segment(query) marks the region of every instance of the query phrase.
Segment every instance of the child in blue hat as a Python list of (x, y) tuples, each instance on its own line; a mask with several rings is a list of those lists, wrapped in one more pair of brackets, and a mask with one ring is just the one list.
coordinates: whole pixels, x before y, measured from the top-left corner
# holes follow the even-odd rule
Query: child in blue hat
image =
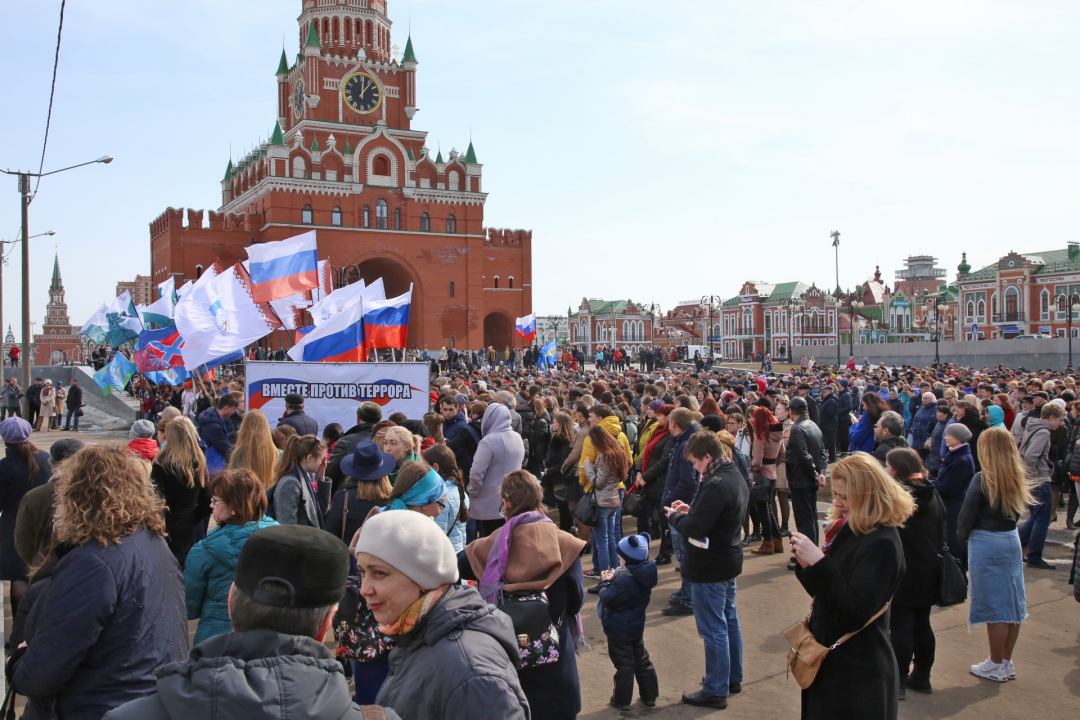
[(621, 560), (619, 569), (603, 571), (599, 587), (598, 613), (607, 639), (610, 657), (615, 667), (614, 690), (610, 705), (620, 710), (629, 711), (636, 677), (641, 701), (648, 707), (654, 706), (659, 693), (657, 675), (643, 642), (646, 612), (651, 596), (651, 591), (658, 581), (656, 564), (648, 558), (650, 535), (643, 533), (625, 537), (617, 544), (617, 552)]

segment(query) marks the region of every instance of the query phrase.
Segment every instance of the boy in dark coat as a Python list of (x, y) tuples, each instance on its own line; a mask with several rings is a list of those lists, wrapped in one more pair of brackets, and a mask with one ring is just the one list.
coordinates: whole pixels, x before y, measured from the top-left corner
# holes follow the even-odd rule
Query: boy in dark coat
[(621, 559), (621, 568), (602, 572), (599, 588), (599, 613), (609, 648), (609, 656), (616, 668), (614, 692), (609, 704), (620, 710), (630, 710), (635, 676), (638, 683), (640, 699), (647, 707), (654, 707), (658, 694), (658, 677), (643, 642), (646, 612), (651, 596), (651, 590), (658, 582), (656, 563), (648, 559), (650, 535), (643, 534), (625, 537), (617, 544), (617, 551)]

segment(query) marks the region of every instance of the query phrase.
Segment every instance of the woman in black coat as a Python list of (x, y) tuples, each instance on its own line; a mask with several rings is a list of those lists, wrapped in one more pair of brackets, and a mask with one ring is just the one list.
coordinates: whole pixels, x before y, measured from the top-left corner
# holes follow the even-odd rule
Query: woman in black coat
[[(670, 563), (672, 554), (670, 532), (666, 515), (662, 510), (662, 498), (669, 460), (673, 444), (668, 425), (668, 418), (674, 407), (670, 405), (662, 405), (656, 412), (656, 427), (642, 451), (640, 462), (640, 474), (636, 483), (646, 502), (638, 521), (638, 532), (649, 532), (651, 537), (660, 537), (660, 548), (656, 561), (658, 565)], [(660, 533), (656, 533), (656, 528), (651, 527), (651, 520), (655, 514), (659, 517)]]
[(829, 647), (847, 633), (856, 633), (826, 656), (812, 685), (802, 691), (802, 718), (829, 720), (896, 720), (898, 708), (898, 669), (890, 641), (888, 607), (905, 571), (904, 555), (898, 529), (915, 510), (912, 498), (870, 455), (858, 453), (842, 459), (831, 472), (834, 506), (830, 512), (823, 549), (803, 533), (792, 533), (791, 545), (799, 566), (796, 571), (799, 581), (814, 600), (808, 627), (819, 644)]
[(567, 490), (570, 482), (576, 482), (576, 465), (573, 470), (573, 478), (569, 477), (569, 473), (562, 472), (562, 467), (572, 451), (574, 442), (573, 420), (568, 413), (562, 411), (556, 414), (544, 461), (544, 472), (540, 482), (546, 495), (550, 492), (554, 498), (559, 512), (559, 524), (561, 531), (570, 532), (574, 526), (574, 519), (567, 495)]
[(32, 430), (30, 425), (24, 419), (12, 417), (0, 423), (0, 433), (6, 445), (6, 455), (0, 462), (0, 581), (6, 580), (11, 582), (10, 598), (12, 618), (16, 616), (18, 605), (27, 588), (27, 566), (16, 551), (14, 534), (19, 506), (24, 495), (33, 488), (48, 482), (52, 473), (49, 453), (37, 449), (29, 440)]
[(155, 458), (151, 471), (151, 481), (158, 493), (165, 501), (164, 519), (167, 533), (166, 544), (183, 569), (189, 551), (195, 542), (194, 533), (196, 524), (210, 515), (210, 497), (206, 488), (208, 473), (204, 457), (198, 443), (198, 438), (193, 424), (185, 418), (177, 418), (166, 425), (165, 433), (166, 443)]
[(930, 673), (935, 657), (936, 641), (930, 622), (931, 611), (938, 599), (941, 568), (940, 562), (945, 532), (945, 509), (935, 487), (926, 482), (924, 467), (913, 449), (901, 448), (888, 453), (886, 470), (911, 493), (916, 503), (916, 511), (899, 530), (905, 560), (906, 570), (891, 605), (890, 631), (893, 649), (898, 664), (902, 697), (906, 688), (927, 693), (931, 692)]

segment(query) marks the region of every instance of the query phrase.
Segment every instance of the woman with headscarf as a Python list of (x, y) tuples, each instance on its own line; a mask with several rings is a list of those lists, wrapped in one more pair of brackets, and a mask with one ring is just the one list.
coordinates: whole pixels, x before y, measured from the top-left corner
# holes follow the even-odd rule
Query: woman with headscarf
[(534, 720), (573, 720), (581, 710), (580, 691), (576, 655), (581, 629), (580, 611), (584, 602), (582, 566), (580, 556), (585, 543), (556, 527), (543, 510), (541, 486), (529, 472), (518, 470), (507, 475), (500, 488), (503, 513), (508, 522), (489, 536), (475, 541), (458, 554), (458, 566), (462, 579), (479, 581), (479, 593), (488, 602), (498, 606), (502, 593), (534, 592), (543, 594), (547, 600), (548, 616), (558, 635), (556, 651), (541, 659), (524, 651), (518, 676)]
[(34, 429), (40, 431), (43, 421), (47, 432), (52, 430), (53, 424), (53, 417), (55, 413), (56, 403), (56, 392), (51, 379), (46, 379), (40, 395), (40, 409)]

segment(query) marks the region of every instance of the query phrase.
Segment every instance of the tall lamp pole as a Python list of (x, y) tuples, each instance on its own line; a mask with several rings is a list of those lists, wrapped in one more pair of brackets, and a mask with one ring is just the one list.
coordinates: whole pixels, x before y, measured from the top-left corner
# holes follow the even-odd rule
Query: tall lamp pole
[(706, 337), (709, 356), (707, 365), (711, 367), (713, 355), (714, 356), (712, 339), (712, 325), (713, 309), (714, 305), (723, 301), (719, 296), (708, 295), (701, 298), (701, 307), (707, 307), (708, 313), (708, 324), (706, 332)]
[[(839, 241), (840, 235), (838, 230), (834, 230), (830, 236), (833, 241), (832, 245), (833, 245), (835, 252), (836, 284), (837, 293), (839, 290), (838, 256)], [(837, 328), (837, 365), (838, 371), (841, 366), (841, 348), (839, 340), (838, 326)]]
[(655, 320), (655, 315), (660, 313), (660, 306), (655, 303), (651, 303), (642, 306), (643, 310), (648, 312), (650, 317), (650, 349), (654, 349)]
[[(22, 245), (22, 342), (21, 380), (23, 391), (30, 387), (31, 366), (33, 361), (30, 353), (31, 327), (30, 319), (29, 260), (29, 243), (25, 240)], [(4, 174), (17, 175), (19, 191), (21, 196), (21, 236), (25, 239), (30, 237), (28, 226), (28, 207), (31, 200), (31, 177), (40, 178), (91, 164), (100, 163), (107, 164), (112, 162), (112, 156), (105, 155), (95, 160), (44, 173), (33, 173), (21, 171), (0, 170)], [(28, 398), (24, 398), (23, 412), (28, 418), (29, 414)]]
[(854, 353), (855, 319), (856, 311), (865, 305), (862, 301), (858, 300), (858, 295), (853, 292), (849, 299), (849, 314), (850, 318), (849, 337), (850, 354), (853, 358)]
[[(928, 321), (934, 334), (935, 350), (935, 364), (940, 364), (939, 351), (940, 329), (940, 323), (938, 307), (942, 300), (940, 296), (932, 295), (924, 298), (922, 308), (927, 314)], [(929, 320), (931, 311), (933, 314), (933, 321)]]

